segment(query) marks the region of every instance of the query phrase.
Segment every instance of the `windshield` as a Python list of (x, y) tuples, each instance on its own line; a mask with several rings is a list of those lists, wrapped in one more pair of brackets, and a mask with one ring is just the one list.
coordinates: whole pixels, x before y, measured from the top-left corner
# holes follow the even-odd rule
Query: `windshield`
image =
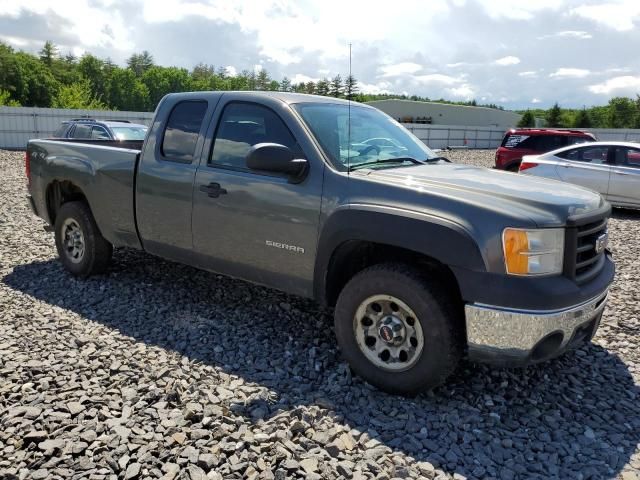
[(144, 140), (148, 128), (144, 126), (129, 126), (125, 127), (111, 127), (114, 133), (115, 137), (119, 140)]
[[(337, 169), (343, 171), (356, 168), (361, 164), (371, 168), (384, 167), (416, 164), (406, 159), (422, 161), (436, 158), (436, 154), (423, 143), (393, 119), (377, 109), (367, 108), (352, 104), (349, 112), (349, 106), (344, 104), (304, 103), (294, 105), (326, 154)], [(395, 164), (390, 160), (399, 159)]]

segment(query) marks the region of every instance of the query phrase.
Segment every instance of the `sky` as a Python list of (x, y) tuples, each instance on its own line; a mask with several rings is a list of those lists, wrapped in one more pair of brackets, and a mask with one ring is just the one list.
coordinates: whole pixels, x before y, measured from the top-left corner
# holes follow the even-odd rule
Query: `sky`
[(158, 65), (191, 68), (200, 62), (228, 68), (230, 72), (266, 69), (275, 80), (286, 76), (296, 83), (349, 73), (349, 42), (352, 46), (352, 71), (364, 93), (394, 93), (498, 104), (510, 109), (546, 108), (557, 102), (564, 107), (603, 105), (614, 96), (632, 96), (640, 91), (640, 0), (598, 0), (588, 1), (554, 0), (505, 1), (495, 0), (400, 0), (371, 2), (335, 0), (79, 0), (56, 2), (36, 0), (0, 0), (0, 41), (26, 51), (37, 52), (47, 39), (56, 43), (63, 54), (89, 52), (100, 57), (108, 57), (122, 66), (132, 53), (148, 50)]

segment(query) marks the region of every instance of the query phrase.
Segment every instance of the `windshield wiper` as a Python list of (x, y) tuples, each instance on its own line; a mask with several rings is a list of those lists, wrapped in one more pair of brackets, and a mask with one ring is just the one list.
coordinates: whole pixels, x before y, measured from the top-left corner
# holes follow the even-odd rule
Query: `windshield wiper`
[(410, 162), (414, 164), (424, 164), (424, 162), (418, 160), (411, 157), (395, 157), (397, 158), (382, 159), (351, 165), (348, 169), (348, 171), (352, 171), (361, 167), (372, 166), (372, 165), (392, 163), (399, 163)]
[(451, 163), (451, 159), (450, 161), (448, 158), (440, 156), (436, 156), (438, 157), (433, 157), (426, 160), (424, 161), (429, 163), (431, 162), (440, 161), (444, 161), (450, 163)]

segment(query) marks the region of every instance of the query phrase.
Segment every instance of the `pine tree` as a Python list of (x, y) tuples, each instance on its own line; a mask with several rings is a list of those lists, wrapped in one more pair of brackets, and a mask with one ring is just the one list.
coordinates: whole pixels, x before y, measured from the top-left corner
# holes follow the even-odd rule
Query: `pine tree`
[(324, 78), (318, 82), (316, 86), (316, 93), (317, 95), (328, 96), (329, 94), (329, 89), (330, 87), (329, 82), (327, 78)]
[(285, 76), (280, 83), (280, 91), (286, 92), (290, 92), (292, 87), (291, 82), (288, 78), (288, 77)]
[(359, 88), (358, 87), (357, 81), (353, 75), (349, 75), (346, 80), (345, 85), (345, 92), (347, 99), (352, 100), (358, 93)]
[(344, 88), (342, 78), (338, 73), (331, 81), (329, 91), (329, 95), (337, 98), (342, 96)]
[(54, 59), (58, 57), (58, 49), (53, 42), (47, 40), (42, 48), (39, 52), (40, 60), (50, 67), (52, 64)]
[(584, 106), (583, 109), (578, 112), (575, 118), (573, 126), (580, 128), (588, 128), (592, 127), (592, 122), (588, 112)]
[(264, 68), (262, 68), (257, 75), (256, 80), (256, 89), (259, 90), (269, 90), (269, 85), (271, 81), (271, 80), (267, 72)]
[(312, 81), (310, 81), (305, 84), (305, 93), (312, 94), (316, 93), (316, 84)]
[(517, 125), (519, 127), (534, 127), (535, 125), (535, 119), (533, 115), (530, 111), (531, 110), (527, 110), (522, 116), (520, 120)]
[(547, 112), (546, 119), (548, 127), (561, 127), (561, 121), (562, 111), (557, 102), (556, 102), (552, 108)]

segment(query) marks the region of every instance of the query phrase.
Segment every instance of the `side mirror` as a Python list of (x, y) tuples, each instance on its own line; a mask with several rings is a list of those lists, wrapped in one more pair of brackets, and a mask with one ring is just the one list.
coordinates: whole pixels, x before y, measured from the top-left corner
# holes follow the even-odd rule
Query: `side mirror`
[(287, 147), (283, 145), (272, 143), (262, 143), (252, 146), (246, 156), (246, 164), (249, 169), (271, 172), (287, 174), (291, 183), (299, 183), (304, 179), (308, 170), (308, 161), (305, 159), (296, 159), (294, 153)]

